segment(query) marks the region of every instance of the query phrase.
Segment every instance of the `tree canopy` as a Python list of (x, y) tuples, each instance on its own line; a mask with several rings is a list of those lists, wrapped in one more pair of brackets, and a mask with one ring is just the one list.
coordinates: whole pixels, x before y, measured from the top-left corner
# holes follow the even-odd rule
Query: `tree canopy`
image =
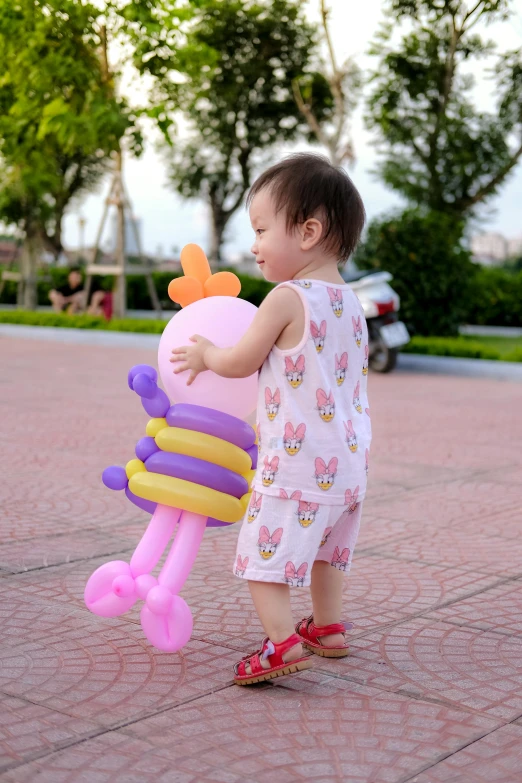
[[(378, 59), (368, 106), (368, 124), (376, 131), (381, 155), (377, 171), (387, 184), (404, 195), (409, 202), (458, 217), (471, 215), (482, 202), (494, 195), (516, 165), (522, 154), (522, 61), (520, 50), (499, 52), (495, 43), (484, 38), (478, 31), (481, 26), (510, 17), (509, 0), (477, 0), (471, 3), (460, 0), (386, 0), (386, 20), (371, 50)], [(490, 75), (496, 105), (492, 112), (478, 109), (473, 93), (475, 81), (469, 70), (470, 63), (488, 61), (491, 66)]]
[[(310, 135), (305, 121), (294, 102), (291, 82), (306, 71), (315, 42), (313, 31), (306, 22), (299, 2), (291, 0), (195, 0), (189, 8), (169, 2), (151, 9), (147, 19), (142, 3), (137, 33), (135, 62), (140, 71), (151, 74), (155, 79), (154, 114), (172, 147), (170, 173), (175, 188), (186, 198), (204, 197), (210, 205), (213, 229), (210, 257), (219, 258), (225, 227), (241, 203), (251, 181), (253, 165), (267, 149), (277, 143), (294, 139), (300, 134)], [(188, 123), (188, 137), (178, 139), (171, 131), (177, 108), (182, 110)], [(329, 90), (324, 82), (316, 96), (317, 111), (327, 110)]]
[(99, 10), (92, 5), (71, 0), (2, 0), (0, 11), (0, 221), (21, 228), (27, 239), (58, 256), (62, 248), (61, 226), (64, 213), (71, 199), (94, 185), (106, 170), (111, 152), (118, 149), (121, 138), (132, 125), (132, 119), (124, 101), (115, 96), (112, 80), (103, 62), (103, 31), (98, 25)]

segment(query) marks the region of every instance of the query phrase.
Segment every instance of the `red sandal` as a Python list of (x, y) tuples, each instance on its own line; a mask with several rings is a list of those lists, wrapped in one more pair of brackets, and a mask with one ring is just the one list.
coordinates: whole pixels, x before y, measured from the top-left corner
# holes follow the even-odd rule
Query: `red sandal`
[(339, 634), (344, 634), (353, 627), (353, 623), (340, 623), (319, 627), (313, 623), (313, 615), (298, 622), (296, 629), (296, 633), (300, 638), (302, 643), (305, 648), (317, 655), (328, 658), (346, 657), (349, 653), (349, 646), (347, 642), (341, 646), (326, 647), (320, 642), (320, 638), (328, 635)]
[[(293, 633), (289, 638), (278, 644), (273, 643), (268, 637), (264, 640), (261, 649), (255, 653), (246, 656), (234, 666), (235, 675), (234, 680), (237, 685), (248, 685), (261, 682), (307, 669), (312, 666), (311, 656), (307, 655), (291, 661), (285, 662), (282, 656), (295, 645), (303, 643), (301, 637)], [(261, 660), (268, 660), (270, 668), (266, 669), (262, 667)], [(246, 671), (246, 663), (250, 664), (250, 675)]]

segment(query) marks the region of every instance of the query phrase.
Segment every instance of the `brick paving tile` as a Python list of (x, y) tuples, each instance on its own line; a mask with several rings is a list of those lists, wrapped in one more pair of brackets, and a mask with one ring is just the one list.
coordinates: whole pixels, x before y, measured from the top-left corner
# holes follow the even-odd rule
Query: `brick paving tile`
[[(263, 633), (252, 607), (247, 585), (231, 573), (238, 527), (208, 531), (182, 594), (194, 613), (194, 637), (181, 653), (165, 654), (149, 646), (139, 623), (140, 602), (121, 618), (109, 619), (90, 615), (82, 601), (86, 581), (99, 565), (115, 558), (128, 561), (149, 517), (101, 485), (100, 474), (109, 464), (126, 464), (148, 418), (125, 382), (131, 364), (156, 362), (154, 351), (9, 339), (0, 339), (2, 442), (5, 458), (2, 466), (0, 540), (0, 762), (6, 783), (211, 783), (267, 783), (305, 780), (362, 783), (460, 783), (519, 783), (522, 721), (522, 578), (522, 544), (520, 537), (522, 422), (518, 412), (519, 386), (490, 380), (397, 374), (371, 377), (373, 435), (369, 492), (352, 572), (345, 583), (345, 616), (355, 622), (350, 658), (334, 661), (316, 657), (312, 671), (248, 691), (232, 685), (232, 663), (259, 644)], [(295, 619), (310, 613), (310, 597), (306, 590), (293, 592)]]
[(199, 696), (206, 691), (232, 683), (232, 666), (238, 655), (227, 649), (194, 639), (178, 654), (161, 653), (150, 646), (139, 626), (125, 619), (96, 618), (83, 609), (55, 602), (21, 599), (15, 595), (12, 599), (12, 609), (2, 611), (2, 626), (3, 640), (0, 649), (0, 692), (25, 699), (72, 716), (86, 718), (103, 725), (107, 725)]
[(321, 670), (336, 673), (362, 683), (425, 698), (437, 699), (509, 721), (522, 715), (522, 639), (420, 618), (353, 640), (351, 656), (338, 662), (323, 660), (319, 665)]
[[(395, 694), (383, 694), (373, 689), (307, 673), (287, 687), (260, 687), (254, 693), (232, 688), (139, 722), (52, 755), (37, 779), (43, 783), (54, 781), (145, 781), (224, 781), (232, 783), (266, 783), (270, 781), (341, 780), (351, 783), (390, 783), (411, 774), (495, 728), (497, 722), (482, 716), (467, 714), (444, 706), (417, 702)], [(21, 783), (30, 780), (42, 767), (37, 761), (13, 771), (7, 779)]]
[(411, 783), (516, 783), (522, 779), (522, 727), (514, 725), (508, 725), (500, 728), (481, 739), (469, 745), (425, 772), (411, 779)]
[(440, 609), (428, 615), (429, 619), (450, 622), (457, 625), (522, 637), (522, 582), (516, 581), (490, 588), (485, 592), (455, 603), (448, 607)]
[[(437, 528), (424, 535), (400, 539), (396, 543), (388, 542), (382, 548), (383, 555), (401, 560), (444, 565), (459, 568), (466, 568), (491, 574), (496, 574), (500, 577), (515, 576), (522, 576), (522, 539), (510, 540), (481, 535), (470, 535), (458, 528)], [(381, 547), (377, 546), (370, 551), (375, 554), (381, 553)]]
[(91, 721), (80, 718), (75, 718), (16, 697), (0, 694), (0, 772), (14, 765), (18, 765), (32, 756), (50, 752), (67, 744), (92, 736), (99, 731), (99, 727)]

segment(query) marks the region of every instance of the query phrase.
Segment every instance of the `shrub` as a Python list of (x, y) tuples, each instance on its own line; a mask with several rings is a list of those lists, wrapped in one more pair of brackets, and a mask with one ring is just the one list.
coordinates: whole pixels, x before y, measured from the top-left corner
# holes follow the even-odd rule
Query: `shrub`
[(401, 214), (382, 220), (375, 220), (370, 223), (366, 240), (359, 248), (354, 258), (356, 265), (362, 269), (387, 270), (393, 275), (393, 286), (401, 298), (401, 315), (413, 334), (449, 336), (458, 334), (458, 329), (466, 314), (467, 293), (474, 271), (469, 252), (461, 245), (463, 225), (443, 213), (407, 210)]
[[(128, 274), (127, 279), (127, 306), (129, 310), (153, 310), (149, 296), (145, 276)], [(38, 306), (49, 306), (49, 290), (65, 285), (67, 278), (68, 268), (54, 267), (45, 272), (42, 279), (38, 284)], [(242, 286), (240, 297), (258, 306), (272, 288), (271, 284), (262, 279), (252, 277), (248, 275), (238, 274)], [(180, 273), (168, 272), (153, 272), (152, 275), (163, 311), (174, 311), (178, 307), (168, 298), (168, 284)], [(16, 305), (17, 291), (17, 283), (10, 281), (6, 281), (0, 300), (1, 304)], [(96, 276), (92, 279), (104, 290), (111, 290), (113, 283), (113, 276)]]
[(507, 326), (513, 326), (522, 327), (522, 270), (476, 266), (471, 281), (466, 309), (465, 322), (469, 324)]
[(143, 319), (112, 319), (109, 323), (102, 317), (86, 315), (70, 315), (63, 313), (32, 312), (17, 310), (15, 311), (0, 311), (0, 323), (8, 323), (39, 326), (86, 329), (99, 329), (103, 330), (161, 334), (167, 322), (163, 320)]
[(427, 355), (493, 360), (497, 360), (501, 358), (499, 352), (492, 348), (482, 345), (479, 340), (475, 341), (464, 338), (446, 338), (415, 336), (408, 344), (400, 350), (404, 352)]

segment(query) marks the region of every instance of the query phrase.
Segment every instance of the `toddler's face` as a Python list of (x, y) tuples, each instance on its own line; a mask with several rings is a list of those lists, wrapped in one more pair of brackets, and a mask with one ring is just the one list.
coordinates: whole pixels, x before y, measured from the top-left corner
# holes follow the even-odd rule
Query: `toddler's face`
[(250, 220), (256, 236), (254, 243), (251, 249), (265, 279), (271, 282), (281, 282), (292, 279), (304, 267), (304, 260), (300, 244), (301, 240), (298, 231), (287, 233), (286, 222), (284, 211), (276, 214), (269, 190), (265, 189), (256, 194), (250, 206)]

